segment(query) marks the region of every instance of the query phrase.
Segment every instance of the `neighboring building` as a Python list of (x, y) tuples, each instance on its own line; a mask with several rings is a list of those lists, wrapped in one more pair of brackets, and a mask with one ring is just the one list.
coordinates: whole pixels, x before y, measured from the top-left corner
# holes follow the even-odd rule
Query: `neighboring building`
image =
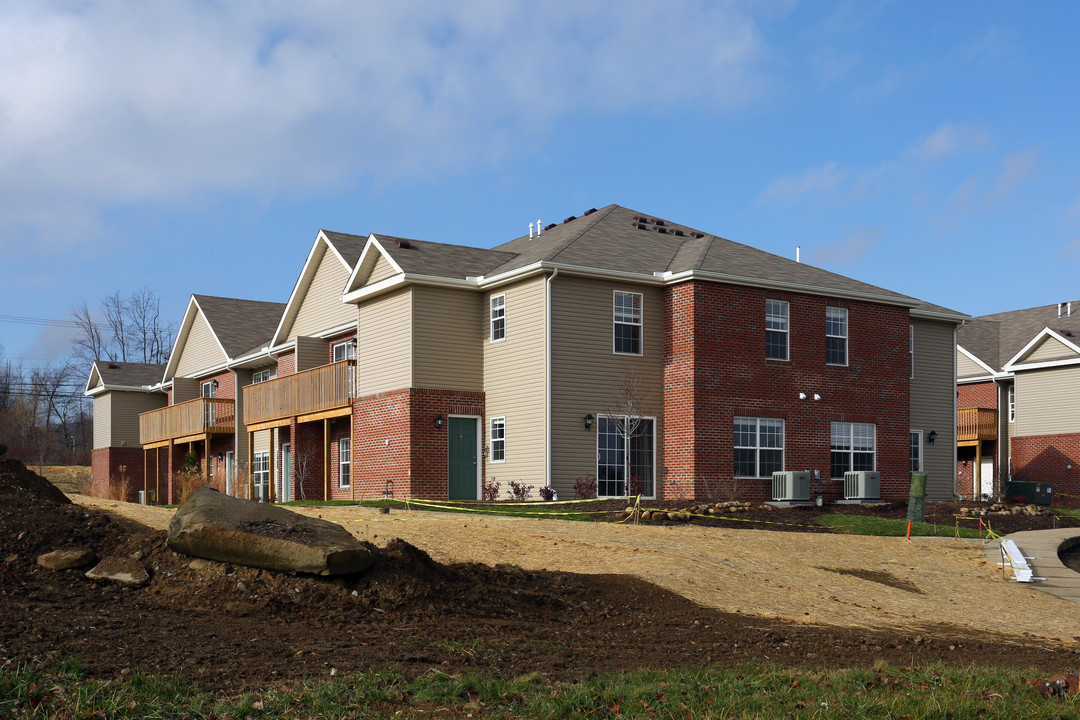
[(1080, 504), (1080, 395), (1080, 301), (1007, 312), (973, 318), (959, 330), (957, 350), (958, 444), (957, 471), (959, 493), (963, 496), (995, 497), (1003, 493), (1008, 480), (1045, 482), (1054, 486), (1055, 500), (1074, 505)]
[[(243, 387), (232, 441), (240, 459), (241, 438), (265, 498), (398, 496), (477, 499), (485, 480), (554, 488), (562, 498), (573, 497), (576, 480), (595, 476), (600, 497), (640, 492), (648, 497), (769, 499), (773, 470), (810, 470), (812, 493), (831, 501), (842, 497), (844, 470), (878, 470), (884, 499), (906, 498), (912, 469), (929, 472), (929, 499), (950, 500), (955, 492), (955, 403), (953, 363), (956, 327), (968, 316), (612, 204), (489, 250), (373, 234), (366, 237), (320, 231), (277, 326), (247, 352), (200, 355), (179, 373), (193, 321), (187, 317), (162, 386), (208, 382), (218, 370), (234, 372), (232, 388)], [(218, 440), (205, 438), (213, 457)], [(199, 439), (180, 438), (198, 451)]]

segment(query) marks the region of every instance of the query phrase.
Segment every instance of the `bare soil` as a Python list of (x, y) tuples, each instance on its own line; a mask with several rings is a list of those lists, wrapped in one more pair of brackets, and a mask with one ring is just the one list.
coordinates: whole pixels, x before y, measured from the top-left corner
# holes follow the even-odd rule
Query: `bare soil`
[[(1076, 655), (1063, 631), (1077, 627), (1077, 606), (1000, 580), (999, 570), (985, 565), (978, 544), (946, 540), (901, 546), (886, 539), (689, 527), (655, 527), (523, 520), (395, 511), (387, 517), (353, 508), (321, 508), (308, 511), (337, 521), (378, 550), (376, 566), (363, 575), (341, 580), (287, 575), (182, 557), (164, 547), (167, 510), (79, 498), (88, 505), (72, 504), (45, 481), (11, 460), (0, 465), (0, 664), (76, 656), (94, 674), (110, 676), (133, 670), (177, 672), (208, 689), (229, 691), (289, 683), (300, 677), (390, 667), (406, 673), (480, 671), (506, 677), (537, 671), (552, 680), (575, 680), (598, 672), (761, 662), (833, 668), (888, 662), (992, 663), (1054, 671), (1072, 667)], [(82, 570), (48, 571), (35, 564), (39, 553), (70, 546), (90, 546), (100, 555), (136, 555), (153, 575), (145, 588), (126, 589), (85, 579)], [(1016, 611), (997, 625), (973, 607), (996, 604)], [(984, 592), (967, 614), (946, 612), (950, 605), (971, 603), (970, 592)], [(119, 516), (118, 511), (140, 514), (151, 526)], [(1035, 627), (1019, 620), (1047, 614)], [(761, 557), (771, 538), (775, 553)]]

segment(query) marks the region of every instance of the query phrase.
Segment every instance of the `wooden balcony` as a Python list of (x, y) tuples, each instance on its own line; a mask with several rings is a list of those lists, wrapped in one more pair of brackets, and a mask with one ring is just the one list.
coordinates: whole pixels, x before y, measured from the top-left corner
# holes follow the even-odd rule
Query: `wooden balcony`
[(957, 410), (957, 445), (969, 445), (988, 440), (996, 440), (998, 433), (998, 413), (995, 409), (973, 408), (966, 408)]
[(139, 418), (140, 432), (140, 443), (145, 446), (175, 440), (184, 440), (201, 439), (207, 435), (223, 433), (233, 433), (235, 429), (235, 403), (233, 399), (198, 398), (189, 401), (140, 414)]
[(244, 421), (249, 430), (285, 423), (289, 418), (296, 417), (303, 422), (350, 413), (355, 384), (355, 360), (346, 360), (244, 387)]

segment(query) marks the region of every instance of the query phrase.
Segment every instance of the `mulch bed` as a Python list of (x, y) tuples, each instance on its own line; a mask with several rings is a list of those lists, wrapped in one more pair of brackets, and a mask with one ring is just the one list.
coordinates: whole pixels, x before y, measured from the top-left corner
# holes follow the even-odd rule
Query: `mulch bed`
[[(1073, 665), (1076, 653), (1057, 644), (972, 633), (930, 624), (918, 634), (800, 625), (708, 609), (641, 580), (621, 575), (581, 575), (476, 564), (441, 564), (400, 539), (379, 550), (375, 566), (362, 576), (336, 580), (283, 574), (204, 561), (196, 563), (165, 548), (165, 534), (57, 498), (46, 482), (13, 461), (0, 462), (0, 549), (0, 664), (77, 657), (93, 675), (112, 676), (131, 670), (176, 672), (208, 689), (234, 691), (287, 683), (305, 676), (328, 677), (330, 673), (393, 667), (411, 676), (436, 668), (447, 674), (476, 671), (507, 677), (538, 671), (552, 680), (577, 680), (598, 672), (760, 662), (817, 667), (868, 666), (881, 659), (898, 665), (936, 661), (961, 664), (983, 662), (1056, 671)], [(81, 570), (49, 571), (36, 565), (38, 554), (70, 545), (91, 547), (100, 555), (136, 555), (152, 573), (150, 584), (134, 591), (87, 580)], [(783, 510), (811, 523), (819, 510)], [(869, 579), (886, 585), (897, 579), (879, 572)], [(859, 568), (826, 568), (835, 573), (859, 573)]]

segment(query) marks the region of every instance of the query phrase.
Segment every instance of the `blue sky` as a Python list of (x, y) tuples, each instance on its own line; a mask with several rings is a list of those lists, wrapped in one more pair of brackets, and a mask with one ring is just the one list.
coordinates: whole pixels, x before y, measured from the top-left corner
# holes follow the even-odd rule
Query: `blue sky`
[[(1077, 86), (1080, 4), (1073, 2), (641, 2), (637, 0), (513, 3), (500, 0), (353, 2), (0, 2), (0, 249), (6, 270), (0, 289), (0, 317), (66, 319), (72, 306), (148, 286), (161, 295), (164, 311), (178, 322), (191, 292), (285, 302), (319, 228), (362, 234), (371, 232), (489, 247), (527, 232), (529, 221), (554, 222), (614, 202), (786, 256), (801, 244), (803, 261), (974, 315), (1080, 299), (1080, 92)], [(0, 320), (0, 342), (8, 357), (34, 365), (67, 351), (67, 328)]]

